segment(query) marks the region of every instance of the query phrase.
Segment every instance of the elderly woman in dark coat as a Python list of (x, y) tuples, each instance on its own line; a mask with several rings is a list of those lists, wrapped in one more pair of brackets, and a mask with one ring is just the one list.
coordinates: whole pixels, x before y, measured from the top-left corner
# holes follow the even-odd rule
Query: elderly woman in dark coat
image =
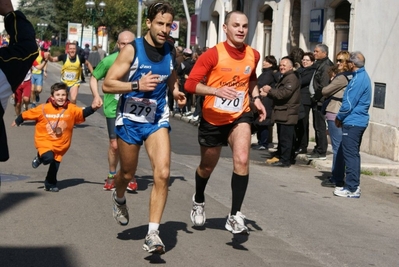
[[(267, 118), (260, 123), (258, 117), (253, 124), (257, 134), (258, 144), (253, 148), (260, 150), (268, 150), (268, 145), (271, 140), (269, 140), (269, 131), (272, 125), (271, 119), (273, 100), (267, 97), (262, 97), (261, 99), (267, 113)], [(258, 88), (268, 85), (274, 87), (276, 82), (279, 78), (278, 70), (277, 61), (275, 57), (271, 55), (265, 57), (262, 64), (262, 74), (258, 78)]]

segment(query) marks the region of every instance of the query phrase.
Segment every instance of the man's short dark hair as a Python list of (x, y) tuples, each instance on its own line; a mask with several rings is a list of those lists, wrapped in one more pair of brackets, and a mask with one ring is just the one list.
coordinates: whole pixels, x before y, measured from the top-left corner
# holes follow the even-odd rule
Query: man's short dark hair
[(153, 4), (149, 6), (147, 16), (147, 18), (151, 21), (155, 18), (158, 13), (164, 14), (167, 13), (171, 14), (174, 19), (175, 14), (174, 9), (169, 2), (164, 2), (160, 1), (160, 2), (153, 3)]

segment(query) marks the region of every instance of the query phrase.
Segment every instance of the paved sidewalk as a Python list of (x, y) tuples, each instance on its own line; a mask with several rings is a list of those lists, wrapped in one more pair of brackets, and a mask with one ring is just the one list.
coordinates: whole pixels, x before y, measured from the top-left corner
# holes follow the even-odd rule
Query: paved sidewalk
[[(362, 152), (360, 152), (361, 158), (361, 163), (362, 175), (366, 175), (371, 177), (373, 179), (396, 186), (399, 186), (399, 163), (391, 160), (379, 157)], [(319, 169), (328, 171), (331, 170), (332, 162), (332, 149), (331, 145), (328, 146), (327, 159), (325, 160), (314, 160), (308, 161), (308, 163)], [(171, 116), (171, 118), (182, 120), (191, 124), (197, 127), (197, 122), (191, 120), (185, 116), (178, 113)], [(301, 154), (296, 158), (303, 161), (307, 161), (306, 155)], [(252, 135), (252, 139), (251, 143), (257, 143), (256, 135)], [(309, 142), (309, 149), (313, 148), (316, 144), (313, 142)], [(277, 133), (276, 132), (272, 135), (276, 137)], [(276, 131), (276, 126), (274, 127), (274, 131)]]

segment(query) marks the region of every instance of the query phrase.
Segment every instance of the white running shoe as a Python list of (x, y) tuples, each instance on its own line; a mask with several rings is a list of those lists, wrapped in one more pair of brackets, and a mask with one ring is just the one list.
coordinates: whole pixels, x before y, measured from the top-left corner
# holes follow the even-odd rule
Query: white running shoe
[(245, 225), (245, 215), (244, 215), (239, 211), (235, 214), (237, 215), (229, 215), (226, 222), (225, 227), (227, 230), (234, 234), (240, 234), (249, 235), (249, 231), (247, 227)]
[(159, 236), (159, 231), (157, 230), (153, 230), (148, 234), (146, 235), (145, 240), (143, 245), (143, 249), (148, 252), (150, 253), (159, 254), (164, 254), (165, 252), (165, 247), (162, 241)]
[(125, 226), (129, 223), (129, 218), (128, 209), (125, 201), (125, 204), (119, 204), (116, 200), (116, 191), (113, 191), (112, 195), (113, 205), (113, 216), (114, 218), (120, 225)]
[(361, 194), (361, 190), (360, 187), (357, 187), (357, 190), (354, 192), (352, 192), (348, 189), (344, 187), (340, 189), (339, 190), (337, 186), (335, 190), (334, 189), (334, 194), (335, 196), (351, 198), (360, 198)]
[(202, 226), (205, 224), (206, 218), (204, 207), (205, 206), (205, 202), (201, 203), (196, 203), (195, 200), (195, 193), (192, 198), (193, 204), (192, 211), (191, 209), (190, 216), (191, 220), (194, 226)]

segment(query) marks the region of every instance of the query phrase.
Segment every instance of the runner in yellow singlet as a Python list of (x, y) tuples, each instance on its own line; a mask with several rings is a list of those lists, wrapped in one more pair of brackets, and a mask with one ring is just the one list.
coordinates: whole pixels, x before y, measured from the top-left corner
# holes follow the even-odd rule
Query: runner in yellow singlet
[(80, 86), (82, 69), (82, 64), (85, 64), (92, 74), (93, 68), (89, 62), (90, 61), (86, 61), (84, 57), (77, 55), (77, 47), (76, 43), (70, 43), (69, 46), (68, 53), (60, 55), (61, 56), (55, 57), (49, 56), (48, 60), (51, 62), (57, 62), (62, 61), (63, 65), (61, 71), (61, 82), (65, 83), (68, 87), (69, 93), (69, 98), (71, 102), (75, 104), (77, 99), (78, 91)]

